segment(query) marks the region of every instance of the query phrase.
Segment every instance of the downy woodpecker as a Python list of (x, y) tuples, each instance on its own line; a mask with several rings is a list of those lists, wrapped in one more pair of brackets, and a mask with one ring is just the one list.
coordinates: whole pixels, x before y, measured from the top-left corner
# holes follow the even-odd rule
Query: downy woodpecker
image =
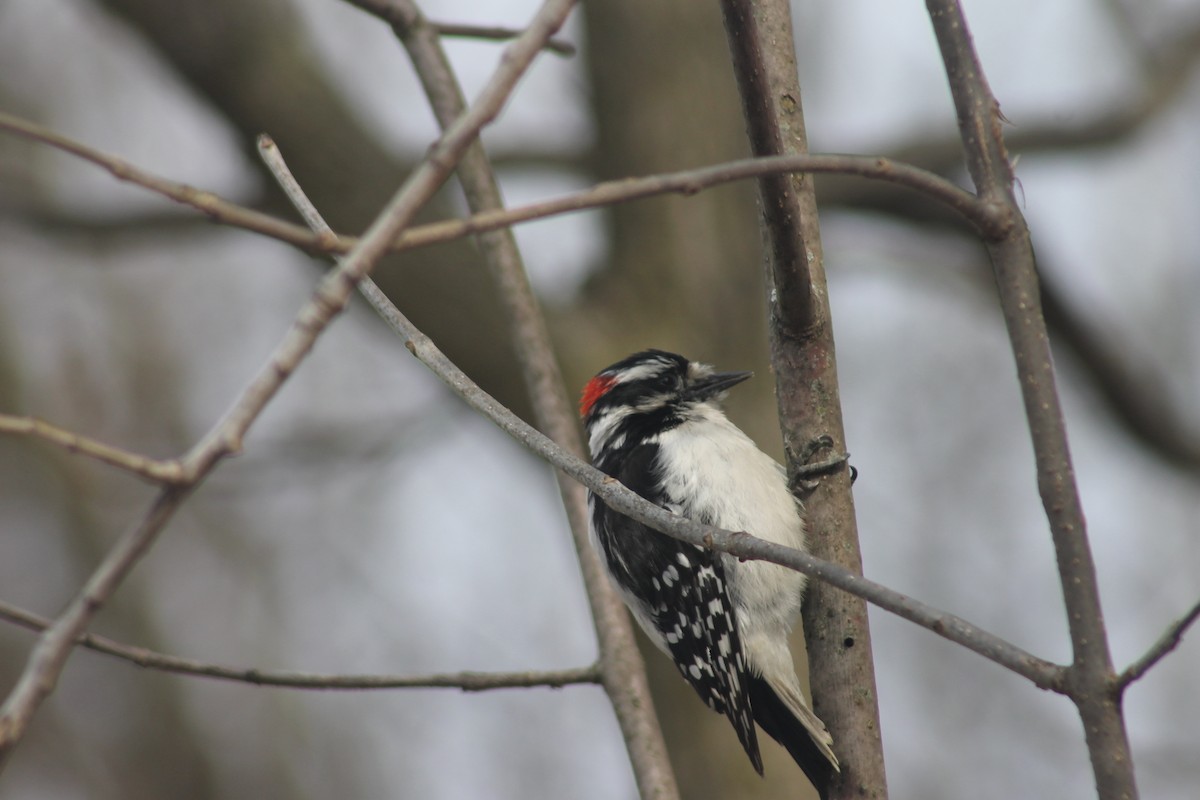
[[(618, 513), (589, 492), (591, 536), (615, 584), (638, 623), (658, 648), (670, 656), (688, 683), (712, 709), (727, 716), (757, 772), (763, 771), (754, 722), (786, 748), (824, 798), (832, 772), (839, 769), (828, 731), (803, 698), (787, 640), (798, 613), (805, 576), (767, 562), (747, 562), (678, 541)], [(731, 531), (743, 531), (772, 542), (803, 549), (805, 529), (799, 503), (790, 492), (783, 469), (725, 416), (718, 404), (728, 389), (752, 376), (750, 372), (723, 372), (666, 351), (648, 350), (630, 356), (599, 372), (583, 389), (580, 408), (594, 465), (649, 501), (682, 516)]]

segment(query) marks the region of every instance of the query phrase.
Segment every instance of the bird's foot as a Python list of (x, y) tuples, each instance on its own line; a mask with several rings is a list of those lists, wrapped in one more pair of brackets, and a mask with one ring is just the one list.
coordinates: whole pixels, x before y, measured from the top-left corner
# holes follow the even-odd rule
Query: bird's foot
[[(808, 442), (800, 453), (793, 481), (793, 490), (798, 490), (806, 494), (815, 490), (819, 484), (813, 477), (831, 473), (848, 463), (849, 453), (835, 453), (826, 459), (816, 460), (817, 453), (834, 448), (833, 437), (823, 434)], [(851, 483), (857, 478), (857, 470), (850, 466)]]

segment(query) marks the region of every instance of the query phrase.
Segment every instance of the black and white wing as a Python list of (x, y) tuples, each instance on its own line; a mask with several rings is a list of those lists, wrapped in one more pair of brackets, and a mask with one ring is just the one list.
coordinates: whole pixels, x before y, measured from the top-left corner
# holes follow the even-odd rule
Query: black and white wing
[[(592, 497), (592, 526), (608, 567), (627, 604), (652, 641), (671, 656), (683, 676), (709, 707), (728, 718), (754, 767), (761, 774), (763, 770), (749, 694), (750, 678), (722, 565), (715, 553), (678, 541), (609, 509), (601, 500)], [(674, 511), (670, 498), (664, 496), (655, 475), (657, 445), (641, 444), (624, 454), (612, 472), (598, 463), (599, 467), (651, 502)]]

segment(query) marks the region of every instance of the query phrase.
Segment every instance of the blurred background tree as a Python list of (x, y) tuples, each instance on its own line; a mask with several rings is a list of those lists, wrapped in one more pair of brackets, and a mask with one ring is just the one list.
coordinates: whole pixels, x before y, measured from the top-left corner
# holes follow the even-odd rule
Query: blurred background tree
[[(249, 439), (246, 453), (207, 481), (95, 628), (122, 640), (214, 661), (328, 671), (401, 672), (570, 666), (594, 657), (591, 629), (548, 470), (453, 402), (361, 306), (336, 325)], [(1200, 233), (1200, 144), (1195, 136), (1200, 9), (1194, 2), (967, 5), (981, 54), (1004, 110), (1043, 273), (1075, 451), (1118, 666), (1137, 656), (1196, 596), (1200, 364)], [(1049, 659), (1068, 656), (1061, 605), (1004, 333), (981, 250), (965, 230), (919, 196), (847, 179), (818, 180), (850, 449), (862, 475), (855, 488), (867, 575), (958, 613)], [(291, 216), (252, 155), (255, 135), (269, 131), (316, 203), (339, 231), (359, 232), (434, 136), (434, 123), (390, 30), (339, 1), (305, 0), (180, 4), (141, 0), (12, 0), (0, 6), (0, 105), (159, 172)], [(210, 225), (59, 154), (5, 136), (0, 152), (0, 409), (33, 414), (152, 455), (176, 454), (207, 427), (260, 362), (311, 289), (315, 263), (282, 244)], [(341, 694), (288, 692), (162, 676), (80, 653), (0, 785), (0, 797), (618, 797), (634, 793), (624, 754), (601, 691)], [(517, 229), (572, 386), (624, 353), (653, 344), (760, 377), (731, 399), (731, 414), (766, 446), (778, 448), (766, 354), (759, 233), (753, 186), (744, 184), (536, 223)], [(584, 46), (576, 59), (543, 59), (486, 139), (512, 204), (617, 177), (710, 164), (748, 154), (718, 8), (684, 0), (582, 4), (567, 35)], [(872, 616), (890, 785), (895, 797), (1091, 797), (1091, 775), (1071, 705), (883, 613)], [(960, 156), (952, 109), (923, 8), (856, 2), (794, 6), (812, 150), (892, 154), (955, 177)], [(0, 443), (3, 600), (53, 614), (150, 491), (101, 467), (16, 438)], [(492, 291), (470, 244), (409, 252), (380, 268), (377, 280), (468, 374), (525, 417), (527, 406)], [(769, 747), (766, 781), (754, 775), (723, 720), (700, 706), (663, 658), (650, 657), (657, 699), (684, 797), (792, 797), (802, 780), (780, 749)], [(1199, 655), (1191, 641), (1126, 696), (1130, 729), (1145, 797), (1193, 797), (1200, 700), (1191, 689)], [(521, 0), (489, 6), (446, 0), (424, 5), (433, 19), (520, 24), (533, 6)], [(470, 94), (496, 62), (497, 45), (463, 41), (447, 45)], [(10, 684), (30, 644), (28, 633), (0, 626), (0, 682)], [(462, 208), (451, 185), (430, 217)]]

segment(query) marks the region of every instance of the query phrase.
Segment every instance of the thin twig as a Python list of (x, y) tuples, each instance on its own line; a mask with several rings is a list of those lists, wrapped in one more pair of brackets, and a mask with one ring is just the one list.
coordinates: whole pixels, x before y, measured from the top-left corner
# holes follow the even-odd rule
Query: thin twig
[[(390, 248), (397, 251), (443, 243), (470, 235), (566, 213), (587, 210), (670, 193), (689, 195), (731, 182), (797, 172), (850, 175), (899, 185), (923, 193), (947, 206), (984, 235), (1003, 234), (1004, 219), (995, 213), (995, 209), (961, 188), (930, 171), (884, 157), (859, 155), (812, 154), (808, 155), (745, 159), (689, 170), (608, 181), (563, 197), (509, 209), (484, 212), (462, 220), (449, 220), (406, 229)], [(172, 181), (23, 119), (0, 113), (0, 129), (68, 152), (105, 169), (118, 179), (138, 185), (203, 213), (215, 221), (274, 238), (312, 253), (347, 254), (359, 243), (358, 238), (327, 233), (317, 235), (309, 229), (239, 205), (212, 193), (189, 185)]]
[(670, 193), (689, 195), (724, 184), (768, 175), (802, 172), (814, 174), (844, 174), (897, 184), (920, 192), (941, 202), (958, 213), (980, 233), (990, 236), (1002, 234), (1005, 222), (995, 214), (995, 209), (953, 183), (930, 172), (882, 157), (828, 154), (808, 154), (745, 159), (689, 170), (601, 182), (589, 189), (520, 207), (479, 213), (465, 219), (437, 222), (406, 231), (395, 243), (399, 250), (431, 244), (560, 214), (593, 209)]
[[(497, 26), (485, 26), (469, 24), (439, 22), (428, 20), (408, 7), (390, 0), (345, 0), (348, 2), (387, 23), (401, 40), (406, 38), (414, 25), (414, 21), (419, 19), (419, 24), (437, 36), (482, 38), (489, 39), (513, 39), (523, 31), (519, 29)], [(571, 56), (577, 52), (574, 45), (561, 39), (552, 38), (543, 45), (545, 49), (564, 56)]]
[(0, 767), (23, 735), (39, 705), (53, 690), (77, 637), (137, 563), (193, 488), (226, 456), (239, 451), (246, 431), (307, 354), (332, 320), (344, 309), (357, 282), (367, 275), (398, 234), (440, 187), (481, 128), (495, 118), (542, 45), (558, 29), (572, 5), (570, 0), (549, 0), (538, 11), (527, 30), (509, 46), (475, 104), (450, 127), (411, 174), (352, 251), (320, 284), (266, 363), (230, 409), (184, 459), (184, 468), (193, 470), (195, 480), (188, 485), (163, 489), (142, 521), (119, 540), (107, 554), (78, 595), (39, 638), (17, 682), (0, 709)]
[[(192, 660), (122, 643), (103, 636), (85, 633), (76, 639), (76, 643), (91, 650), (118, 658), (144, 668), (170, 673), (284, 688), (323, 690), (363, 690), (413, 688), (456, 688), (471, 692), (505, 688), (563, 687), (568, 685), (600, 682), (599, 665), (564, 669), (514, 672), (465, 672), (409, 676), (378, 675), (324, 674), (226, 666)], [(53, 621), (7, 603), (0, 601), (0, 619), (33, 631), (44, 631)]]
[(32, 122), (0, 111), (0, 129), (66, 152), (104, 169), (118, 180), (139, 186), (173, 201), (194, 209), (219, 222), (272, 237), (306, 249), (323, 252), (333, 246), (333, 242), (321, 242), (306, 229), (224, 199), (212, 192), (168, 179)]
[[(430, 21), (429, 24), (440, 36), (488, 39), (493, 40), (506, 40), (514, 38), (521, 33), (520, 29), (510, 28), (499, 26), (487, 26), (470, 24), (441, 22)], [(545, 49), (565, 57), (575, 56), (577, 49), (573, 43), (559, 38), (552, 38), (545, 43)]]
[(1122, 672), (1117, 681), (1119, 687), (1122, 691), (1135, 681), (1139, 679), (1162, 659), (1179, 645), (1185, 632), (1200, 616), (1200, 600), (1189, 610), (1189, 612), (1172, 624), (1146, 653)]
[(34, 417), (0, 414), (0, 432), (29, 436), (50, 442), (70, 452), (80, 454), (119, 468), (154, 483), (163, 484), (178, 484), (186, 481), (188, 477), (179, 460), (156, 460), (143, 455), (122, 449), (58, 427)]
[(162, 488), (142, 520), (121, 536), (67, 607), (39, 637), (18, 679), (0, 708), (0, 773), (6, 765), (13, 749), (23, 736), (42, 701), (53, 691), (74, 643), (96, 612), (112, 594), (190, 493), (191, 486), (182, 485)]

